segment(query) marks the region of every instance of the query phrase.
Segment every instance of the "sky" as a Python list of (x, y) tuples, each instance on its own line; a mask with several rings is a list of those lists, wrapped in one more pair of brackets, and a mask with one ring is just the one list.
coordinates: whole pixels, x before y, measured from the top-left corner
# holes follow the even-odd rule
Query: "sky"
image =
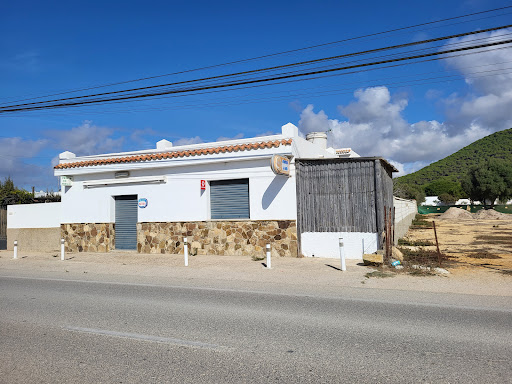
[[(52, 167), (58, 163), (58, 154), (64, 151), (85, 155), (155, 148), (155, 143), (164, 138), (178, 145), (280, 133), (282, 125), (290, 122), (298, 126), (302, 135), (315, 131), (328, 131), (329, 145), (338, 148), (350, 147), (362, 156), (381, 156), (389, 160), (404, 174), (416, 171), (491, 133), (512, 127), (512, 48), (502, 48), (440, 60), (347, 73), (318, 79), (188, 96), (140, 100), (135, 102), (53, 110), (0, 114), (0, 181), (10, 176), (18, 187), (57, 191), (60, 187)], [(56, 94), (55, 98), (75, 95), (63, 92), (101, 86), (83, 92), (101, 92), (166, 83), (303, 61), (512, 24), (511, 9), (365, 38), (361, 36), (511, 5), (509, 1), (485, 0), (413, 2), (407, 1), (260, 1), (256, 2), (166, 1), (20, 1), (3, 3), (0, 15), (0, 105), (16, 104), (18, 100)], [(278, 53), (317, 45), (323, 46), (228, 65), (168, 76), (162, 75)], [(462, 37), (429, 45), (437, 50), (469, 41), (475, 37)], [(480, 38), (506, 38), (512, 28), (481, 34)], [(153, 76), (158, 78), (128, 83), (123, 82)], [(321, 45), (349, 39), (336, 44)]]

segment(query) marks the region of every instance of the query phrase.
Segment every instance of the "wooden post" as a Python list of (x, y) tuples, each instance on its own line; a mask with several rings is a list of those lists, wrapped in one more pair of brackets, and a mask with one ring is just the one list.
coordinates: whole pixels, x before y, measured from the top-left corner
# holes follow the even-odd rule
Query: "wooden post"
[(383, 263), (385, 264), (387, 257), (387, 234), (385, 230), (387, 227), (387, 209), (384, 209), (384, 230), (385, 238), (384, 247), (383, 245), (384, 250)]
[(385, 265), (389, 264), (390, 256), (390, 235), (389, 237), (390, 232), (389, 227), (390, 221), (389, 212), (387, 207), (384, 207), (384, 227), (385, 237), (384, 256), (384, 260), (383, 260)]
[(389, 210), (388, 219), (388, 239), (389, 237), (388, 244), (388, 263), (389, 263), (392, 256), (393, 236), (392, 234), (393, 230), (392, 231), (393, 225), (392, 218), (392, 209), (390, 206)]
[(375, 193), (375, 197), (376, 219), (377, 223), (378, 243), (378, 249), (383, 245), (382, 233), (385, 233), (385, 218), (383, 221), (383, 214), (386, 215), (384, 204), (383, 191), (383, 186), (382, 179), (380, 171), (380, 160), (374, 160), (374, 171)]
[(435, 237), (437, 251), (438, 257), (438, 262), (440, 268), (442, 264), (441, 258), (441, 254), (440, 252), (438, 240), (436, 228), (435, 221), (433, 221), (433, 226)]

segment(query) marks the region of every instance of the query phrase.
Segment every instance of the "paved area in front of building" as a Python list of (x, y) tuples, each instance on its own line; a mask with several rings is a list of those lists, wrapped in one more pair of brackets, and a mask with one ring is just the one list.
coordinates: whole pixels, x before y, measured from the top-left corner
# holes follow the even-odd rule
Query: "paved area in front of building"
[(13, 261), (13, 251), (0, 251), (0, 275), (8, 275), (79, 280), (95, 280), (131, 283), (201, 287), (206, 288), (237, 289), (263, 292), (303, 294), (341, 295), (348, 289), (356, 290), (366, 297), (373, 291), (392, 291), (398, 298), (401, 292), (409, 291), (420, 292), (451, 293), (512, 298), (512, 277), (491, 271), (476, 271), (462, 273), (456, 270), (448, 276), (413, 276), (402, 274), (386, 278), (366, 277), (375, 268), (364, 266), (357, 260), (347, 260), (347, 271), (341, 272), (339, 259), (309, 258), (272, 258), (271, 269), (265, 268), (265, 260), (254, 261), (250, 256), (189, 256), (189, 266), (185, 268), (183, 255), (142, 254), (126, 252), (66, 254), (66, 260), (61, 261), (59, 252), (47, 253), (19, 252), (18, 259)]

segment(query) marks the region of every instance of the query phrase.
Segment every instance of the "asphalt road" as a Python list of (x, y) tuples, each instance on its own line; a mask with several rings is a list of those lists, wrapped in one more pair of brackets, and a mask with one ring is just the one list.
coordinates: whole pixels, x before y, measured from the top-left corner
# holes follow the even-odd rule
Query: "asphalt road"
[(348, 289), (337, 297), (325, 297), (320, 294), (302, 295), (210, 288), (166, 286), (100, 281), (80, 281), (11, 276), (0, 278), (0, 383), (194, 383), (291, 382), (326, 383), (335, 382), (388, 383), (404, 382), (503, 383), (512, 381), (512, 308), (471, 305), (435, 304), (403, 300), (395, 302), (374, 293), (367, 299), (352, 295)]

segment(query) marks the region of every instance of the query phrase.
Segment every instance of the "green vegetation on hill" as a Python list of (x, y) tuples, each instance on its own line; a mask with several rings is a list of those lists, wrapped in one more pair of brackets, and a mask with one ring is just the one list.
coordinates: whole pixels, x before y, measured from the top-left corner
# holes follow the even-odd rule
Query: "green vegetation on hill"
[(469, 170), (490, 159), (503, 159), (510, 162), (512, 167), (512, 128), (503, 131), (497, 132), (481, 139), (463, 148), (457, 152), (418, 171), (398, 178), (394, 180), (395, 187), (395, 191), (414, 190), (429, 193), (438, 192), (434, 195), (449, 194), (457, 198), (464, 197), (460, 185), (461, 181), (467, 176)]

